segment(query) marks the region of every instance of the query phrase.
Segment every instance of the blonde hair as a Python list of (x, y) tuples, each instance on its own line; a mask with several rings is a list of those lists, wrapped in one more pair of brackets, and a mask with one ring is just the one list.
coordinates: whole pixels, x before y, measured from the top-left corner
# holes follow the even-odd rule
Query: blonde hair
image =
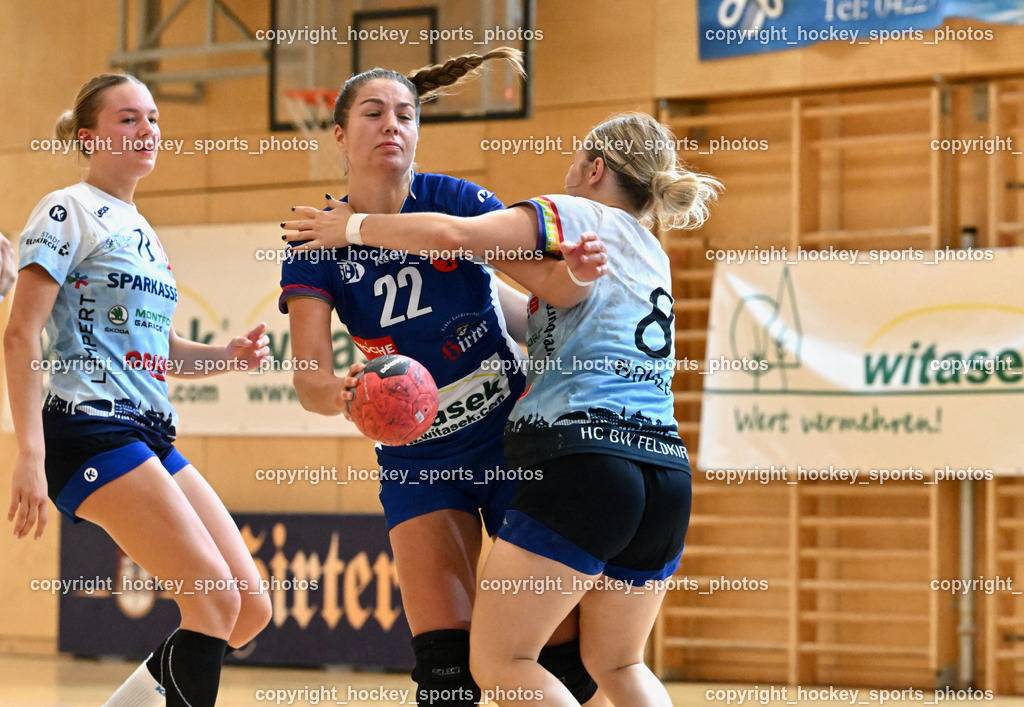
[(632, 208), (638, 213), (641, 224), (648, 228), (661, 229), (696, 229), (708, 218), (710, 205), (724, 187), (718, 180), (708, 175), (692, 172), (685, 168), (677, 158), (675, 137), (669, 128), (659, 123), (652, 116), (639, 112), (631, 112), (614, 116), (592, 129), (583, 144), (590, 162), (601, 157), (613, 174)]
[(349, 112), (359, 90), (365, 84), (374, 79), (386, 79), (395, 81), (406, 87), (415, 98), (415, 110), (417, 122), (419, 121), (421, 101), (429, 101), (450, 91), (446, 90), (455, 85), (473, 80), (479, 75), (481, 65), (487, 60), (500, 59), (506, 60), (520, 77), (525, 76), (522, 51), (508, 47), (499, 47), (482, 55), (470, 54), (452, 58), (441, 64), (429, 65), (416, 70), (406, 76), (392, 70), (376, 68), (363, 72), (348, 79), (336, 99), (334, 113), (334, 123), (344, 128)]
[[(55, 124), (54, 133), (57, 140), (66, 143), (77, 141), (78, 131), (83, 128), (92, 128), (96, 126), (97, 117), (103, 106), (102, 94), (108, 89), (118, 85), (133, 82), (141, 86), (146, 86), (139, 79), (130, 74), (115, 74), (110, 73), (97, 76), (91, 79), (82, 86), (76, 97), (73, 109), (63, 112)], [(78, 148), (81, 154), (88, 157), (89, 153), (85, 145), (79, 143)]]

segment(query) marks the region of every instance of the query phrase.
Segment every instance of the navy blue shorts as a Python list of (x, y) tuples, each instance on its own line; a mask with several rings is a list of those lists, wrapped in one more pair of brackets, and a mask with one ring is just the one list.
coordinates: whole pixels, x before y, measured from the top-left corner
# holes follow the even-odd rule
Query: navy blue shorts
[(493, 536), (498, 530), (514, 494), (519, 477), (505, 471), (505, 458), (501, 438), (454, 456), (436, 460), (399, 457), (378, 452), (378, 460), (381, 466), (381, 483), (379, 495), (389, 530), (404, 521), (442, 509), (460, 510), (482, 518), (489, 535)]
[(537, 465), (544, 476), (520, 483), (498, 536), (503, 539), (530, 552), (557, 561), (585, 575), (604, 575), (609, 578), (637, 584), (669, 578), (678, 568), (688, 526), (691, 508), (691, 473), (605, 454), (586, 453), (557, 457)]
[(76, 515), (77, 509), (86, 498), (99, 488), (127, 473), (153, 457), (157, 457), (171, 476), (190, 464), (171, 443), (160, 444), (145, 440), (143, 434), (128, 427), (124, 431), (108, 432), (79, 437), (61, 438), (46, 436), (45, 469), (49, 496), (60, 512), (76, 523), (83, 520)]

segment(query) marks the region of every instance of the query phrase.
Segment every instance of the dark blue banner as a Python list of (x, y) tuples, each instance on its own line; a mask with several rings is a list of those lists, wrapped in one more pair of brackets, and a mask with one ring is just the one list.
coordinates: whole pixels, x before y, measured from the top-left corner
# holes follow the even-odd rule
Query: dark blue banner
[(880, 44), (901, 39), (936, 44), (946, 41), (984, 41), (993, 39), (993, 29), (984, 27), (958, 30), (940, 27), (947, 17), (978, 19), (986, 22), (1024, 24), (1024, 4), (1019, 0), (698, 0), (700, 60), (709, 60), (788, 49), (824, 41), (838, 41), (850, 44)]
[[(413, 665), (408, 625), (402, 609), (396, 573), (383, 515), (321, 515), (233, 514), (262, 575), (273, 606), (273, 621), (253, 642), (227, 660), (232, 663), (288, 665), (344, 665), (378, 669), (409, 670)], [(61, 532), (61, 593), (59, 607), (59, 651), (83, 656), (119, 656), (141, 660), (180, 622), (172, 592), (204, 589), (165, 586), (124, 555), (102, 529), (88, 522), (73, 525), (63, 520)], [(173, 539), (168, 539), (168, 551), (173, 551)]]

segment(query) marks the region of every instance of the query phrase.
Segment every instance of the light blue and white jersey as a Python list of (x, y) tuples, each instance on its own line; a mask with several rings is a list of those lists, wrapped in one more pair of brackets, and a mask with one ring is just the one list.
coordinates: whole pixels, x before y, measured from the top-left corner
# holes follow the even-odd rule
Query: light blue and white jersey
[(521, 465), (576, 452), (602, 452), (689, 470), (688, 456), (678, 434), (671, 383), (675, 367), (670, 264), (656, 237), (627, 212), (579, 197), (559, 195), (535, 198), (521, 203), (536, 211), (538, 232), (549, 241), (577, 241), (585, 230), (597, 232), (607, 248), (610, 273), (596, 281), (589, 296), (574, 308), (557, 308), (532, 296), (529, 307), (528, 328), (529, 364), (526, 393), (517, 401), (509, 420), (505, 441), (509, 464)]
[[(139, 425), (173, 435), (175, 415), (165, 379), (169, 352), (169, 334), (178, 294), (171, 267), (155, 232), (132, 204), (127, 204), (89, 184), (83, 182), (45, 196), (32, 213), (19, 241), (19, 269), (36, 263), (61, 285), (46, 327), (55, 358), (52, 366), (44, 419), (59, 419), (72, 427), (76, 421), (123, 423)], [(90, 425), (90, 433), (99, 429)]]

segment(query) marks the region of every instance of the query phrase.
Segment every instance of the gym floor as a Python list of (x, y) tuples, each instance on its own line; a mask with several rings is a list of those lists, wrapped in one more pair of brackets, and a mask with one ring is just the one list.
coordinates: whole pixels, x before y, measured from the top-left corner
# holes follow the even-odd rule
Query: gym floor
[[(405, 675), (335, 670), (307, 670), (237, 667), (226, 667), (223, 674), (218, 702), (229, 707), (248, 705), (297, 705), (342, 704), (351, 707), (381, 707), (387, 705), (410, 705), (414, 703), (413, 684)], [(126, 662), (82, 660), (66, 657), (28, 657), (0, 656), (0, 707), (95, 707), (102, 704), (135, 666)], [(986, 698), (976, 691), (972, 699), (942, 699), (937, 702), (931, 694), (905, 695), (903, 699), (881, 700), (867, 688), (738, 686), (706, 683), (672, 683), (667, 686), (675, 706), (714, 705), (718, 707), (744, 705), (837, 707), (841, 705), (940, 705), (974, 707), (981, 701), (989, 707), (1020, 707), (1024, 702), (1020, 697)]]

